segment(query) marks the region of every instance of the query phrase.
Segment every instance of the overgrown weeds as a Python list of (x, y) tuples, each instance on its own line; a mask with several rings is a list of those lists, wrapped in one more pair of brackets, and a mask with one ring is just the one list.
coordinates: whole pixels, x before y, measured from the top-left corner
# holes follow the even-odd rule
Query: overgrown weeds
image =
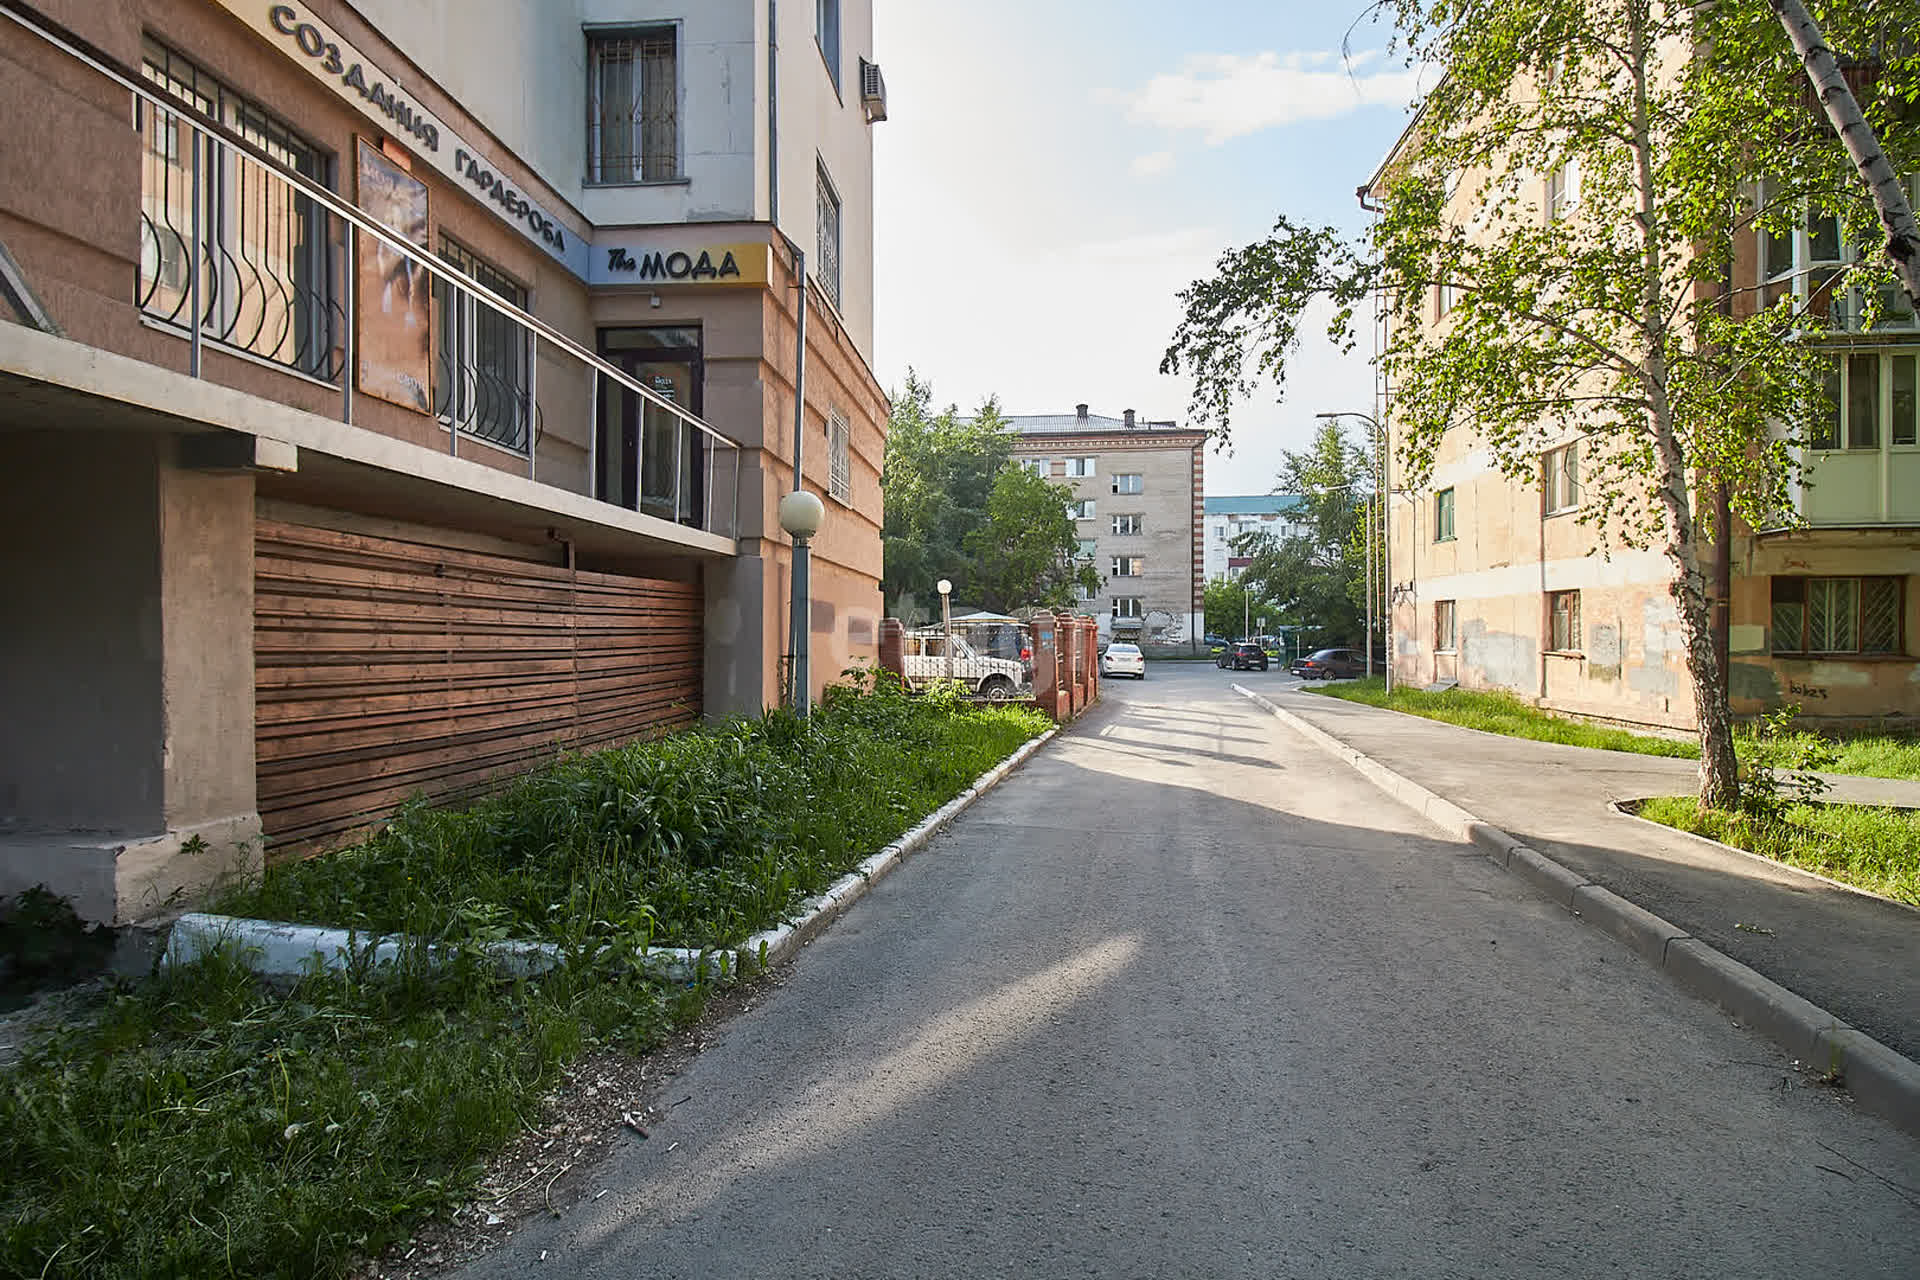
[[(1571, 720), (1536, 707), (1505, 691), (1452, 689), (1435, 693), (1397, 685), (1389, 697), (1382, 678), (1309, 686), (1311, 692), (1509, 736), (1639, 754), (1698, 759), (1698, 744)], [(1750, 767), (1768, 766), (1796, 770), (1804, 767), (1801, 762), (1818, 756), (1818, 768), (1831, 773), (1920, 781), (1920, 736), (1909, 733), (1848, 734), (1835, 737), (1790, 725), (1797, 708), (1790, 708), (1786, 726), (1741, 725), (1736, 728), (1736, 747), (1742, 763)], [(1829, 746), (1832, 756), (1819, 756)]]
[[(603, 1045), (639, 1051), (700, 1011), (703, 992), (650, 981), (624, 960), (647, 943), (726, 944), (772, 921), (957, 793), (1046, 722), (1012, 707), (975, 710), (871, 688), (836, 694), (810, 719), (781, 714), (565, 760), (464, 811), (411, 808), (363, 847), (280, 868), (222, 905), (252, 914), (426, 935), (456, 953), (453, 965), (307, 975), (288, 992), (270, 991), (226, 953), (139, 983), (111, 985), (86, 1021), (35, 1045), (0, 1079), (0, 1274), (84, 1277), (333, 1276), (471, 1194), (490, 1156), (531, 1122), (568, 1062)], [(566, 943), (569, 962), (537, 979), (501, 981), (475, 945), (507, 935)]]
[(1643, 803), (1640, 816), (1720, 841), (1915, 906), (1920, 906), (1920, 812), (1872, 806), (1788, 803), (1772, 814), (1734, 813), (1701, 808), (1694, 797), (1661, 797)]
[(1034, 711), (1005, 707), (969, 708), (946, 699), (907, 697), (886, 685), (863, 692), (835, 690), (809, 718), (780, 712), (563, 760), (464, 810), (408, 807), (389, 827), (360, 846), (323, 858), (272, 867), (261, 885), (228, 896), (221, 908), (242, 915), (424, 936), (450, 942), (532, 937), (570, 947), (723, 946), (777, 922), (798, 900), (825, 887), (953, 796), (1048, 723)]

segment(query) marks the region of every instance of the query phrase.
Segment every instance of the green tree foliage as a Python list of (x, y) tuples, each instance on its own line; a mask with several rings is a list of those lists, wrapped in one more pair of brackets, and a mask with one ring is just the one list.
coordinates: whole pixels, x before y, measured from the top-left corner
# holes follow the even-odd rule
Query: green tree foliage
[(1365, 583), (1363, 503), (1371, 490), (1365, 455), (1353, 445), (1338, 421), (1324, 421), (1307, 451), (1285, 451), (1276, 491), (1300, 495), (1298, 517), (1313, 533), (1284, 539), (1261, 531), (1236, 539), (1235, 550), (1252, 558), (1241, 579), (1260, 597), (1276, 606), (1270, 615), (1273, 623), (1305, 627), (1314, 641), (1359, 645), (1364, 631)]
[(1079, 559), (1075, 527), (1066, 507), (1073, 493), (1011, 462), (1012, 437), (995, 399), (987, 399), (971, 417), (963, 417), (954, 404), (933, 412), (931, 386), (909, 370), (905, 390), (894, 396), (884, 468), (883, 595), (890, 612), (911, 622), (914, 614), (936, 616), (940, 605), (935, 585), (942, 577), (951, 581), (956, 600), (1002, 610), (1031, 605), (1071, 606), (1077, 586), (1096, 591), (1102, 580), (1092, 565)]
[[(1194, 377), (1191, 416), (1226, 437), (1232, 408), (1264, 380), (1282, 386), (1309, 305), (1330, 306), (1332, 338), (1351, 347), (1358, 304), (1383, 289), (1391, 309), (1385, 368), (1395, 387), (1393, 433), (1401, 483), (1424, 486), (1446, 434), (1466, 430), (1511, 478), (1537, 479), (1541, 452), (1572, 439), (1580, 443), (1583, 515), (1605, 542), (1656, 548), (1667, 557), (1702, 737), (1701, 799), (1728, 808), (1739, 799), (1724, 678), (1712, 646), (1702, 545), (1713, 536), (1711, 487), (1753, 528), (1793, 520), (1787, 500), (1828, 359), (1810, 339), (1828, 327), (1823, 298), (1729, 296), (1734, 254), (1760, 231), (1784, 232), (1833, 216), (1854, 244), (1880, 244), (1878, 215), (1841, 145), (1809, 104), (1800, 60), (1767, 0), (1726, 0), (1698, 7), (1647, 0), (1384, 0), (1406, 53), (1443, 71), (1372, 193), (1384, 208), (1367, 242), (1280, 218), (1268, 240), (1231, 252), (1181, 296), (1186, 310), (1161, 369)], [(1920, 131), (1901, 119), (1920, 98), (1920, 60), (1890, 52), (1864, 109), (1901, 171), (1912, 172)], [(1817, 7), (1830, 44), (1870, 53), (1911, 31), (1911, 0), (1835, 0)], [(1866, 253), (1842, 275), (1877, 299), (1894, 281), (1885, 256)]]
[(1097, 591), (1103, 580), (1093, 565), (1079, 556), (1077, 529), (1068, 507), (1074, 496), (1070, 487), (1052, 483), (1025, 467), (1006, 463), (993, 481), (985, 524), (969, 532), (964, 542), (971, 562), (970, 584), (980, 604), (1002, 612), (1034, 604), (1067, 609), (1075, 604), (1078, 590)]
[(1270, 627), (1286, 621), (1281, 606), (1267, 597), (1256, 587), (1250, 587), (1244, 575), (1238, 579), (1218, 579), (1207, 582), (1204, 591), (1205, 631), (1232, 640), (1246, 639), (1259, 628), (1263, 618)]
[(935, 583), (943, 577), (953, 581), (956, 595), (963, 600), (979, 599), (974, 555), (966, 548), (970, 534), (987, 526), (995, 481), (1010, 459), (1012, 441), (996, 402), (989, 398), (970, 419), (961, 416), (956, 405), (933, 411), (931, 386), (909, 370), (904, 390), (893, 396), (884, 466), (883, 595), (889, 611), (903, 618), (916, 609), (939, 609)]

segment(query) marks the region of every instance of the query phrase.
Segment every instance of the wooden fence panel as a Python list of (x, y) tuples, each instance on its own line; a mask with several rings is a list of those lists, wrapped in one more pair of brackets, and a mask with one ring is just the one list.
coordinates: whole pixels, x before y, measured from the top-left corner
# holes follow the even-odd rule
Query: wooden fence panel
[(258, 801), (272, 856), (318, 852), (377, 825), (413, 794), (443, 801), (480, 791), (570, 748), (608, 745), (696, 720), (701, 713), (703, 600), (699, 585), (577, 570), (504, 556), (262, 518), (256, 521), (255, 679)]

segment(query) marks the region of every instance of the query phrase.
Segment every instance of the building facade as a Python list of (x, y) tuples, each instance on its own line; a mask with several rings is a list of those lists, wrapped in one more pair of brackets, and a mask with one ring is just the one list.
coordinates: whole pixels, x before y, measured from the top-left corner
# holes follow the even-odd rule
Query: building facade
[(1204, 601), (1202, 530), (1205, 432), (1137, 418), (1131, 409), (1118, 418), (1090, 414), (1084, 403), (1071, 415), (1009, 416), (1015, 460), (1072, 489), (1081, 550), (1105, 579), (1105, 585), (1082, 604), (1099, 619), (1101, 640), (1132, 640), (1160, 646), (1194, 648), (1200, 644)]
[(1206, 581), (1237, 579), (1250, 558), (1234, 550), (1234, 540), (1251, 533), (1266, 533), (1278, 540), (1309, 536), (1313, 530), (1297, 518), (1301, 499), (1297, 495), (1269, 494), (1234, 496), (1209, 496), (1205, 497), (1204, 572)]
[(408, 796), (455, 797), (553, 755), (779, 701), (788, 636), (789, 541), (774, 516), (797, 471), (828, 508), (811, 557), (814, 684), (874, 651), (880, 610), (880, 479), (887, 405), (872, 371), (871, 140), (886, 107), (865, 0), (774, 7), (743, 0), (632, 6), (588, 0), (41, 1), (0, 14), (0, 96), (16, 125), (0, 145), (0, 470), (6, 494), (0, 577), (12, 620), (0, 635), (0, 893), (44, 882), (93, 919), (137, 919), (269, 855), (322, 849), (380, 821)]
[[(1857, 253), (1833, 218), (1807, 217), (1801, 229), (1782, 236), (1746, 229), (1736, 236), (1727, 304), (1740, 319), (1790, 293), (1827, 321), (1828, 407), (1806, 447), (1793, 447), (1802, 469), (1791, 491), (1797, 519), (1759, 530), (1731, 518), (1729, 532), (1698, 547), (1716, 614), (1717, 638), (1735, 716), (1753, 716), (1794, 703), (1811, 722), (1911, 722), (1920, 713), (1920, 326), (1906, 299), (1883, 294), (1884, 311), (1869, 331), (1860, 289), (1835, 289), (1833, 278)], [(1487, 445), (1462, 426), (1443, 438), (1425, 485), (1410, 489), (1390, 449), (1387, 512), (1393, 677), (1404, 682), (1509, 690), (1552, 710), (1683, 731), (1698, 727), (1678, 608), (1670, 595), (1673, 565), (1661, 552), (1603, 545), (1599, 530), (1582, 520), (1585, 440), (1572, 426), (1547, 441), (1525, 480), (1506, 474)], [(1613, 213), (1581, 199), (1577, 167), (1502, 193), (1530, 206), (1540, 220), (1609, 218)], [(1464, 228), (1480, 228), (1474, 181), (1453, 178), (1447, 215)], [(1452, 290), (1435, 285), (1424, 298), (1424, 323), (1436, 329), (1451, 322)]]

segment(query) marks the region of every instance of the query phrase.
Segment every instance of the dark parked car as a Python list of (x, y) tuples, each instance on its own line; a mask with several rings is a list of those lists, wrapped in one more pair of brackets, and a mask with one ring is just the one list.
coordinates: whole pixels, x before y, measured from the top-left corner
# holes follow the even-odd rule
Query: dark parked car
[(1246, 641), (1231, 643), (1223, 652), (1216, 665), (1234, 670), (1256, 669), (1262, 671), (1269, 670), (1269, 656), (1257, 643)]
[(1366, 674), (1366, 657), (1357, 650), (1341, 648), (1331, 648), (1320, 650), (1294, 661), (1290, 667), (1291, 672), (1306, 680), (1362, 677)]

